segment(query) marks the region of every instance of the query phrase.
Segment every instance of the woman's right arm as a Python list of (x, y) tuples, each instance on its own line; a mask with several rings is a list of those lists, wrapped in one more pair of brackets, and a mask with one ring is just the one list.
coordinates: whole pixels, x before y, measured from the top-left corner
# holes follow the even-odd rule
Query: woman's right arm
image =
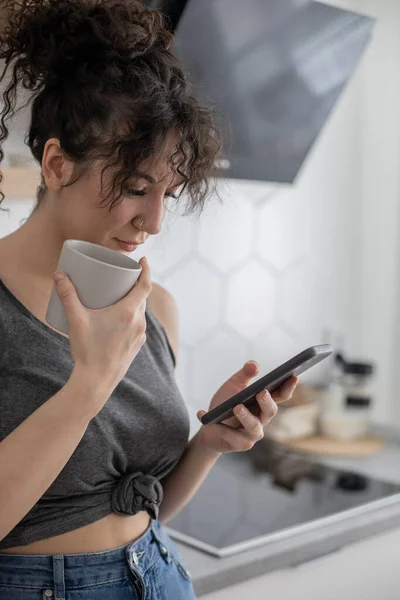
[(0, 443), (0, 541), (4, 538), (23, 518), (51, 485), (68, 461), (82, 438), (91, 419), (99, 412), (127, 371), (146, 340), (146, 300), (152, 289), (149, 266), (143, 257), (140, 261), (142, 271), (135, 285), (120, 301), (101, 309), (88, 309), (83, 306), (70, 279), (66, 276), (55, 285), (65, 309), (69, 327), (69, 340), (71, 355), (75, 366), (69, 379), (62, 389), (36, 410)]
[(75, 368), (66, 384), (59, 391), (36, 410), (0, 443), (0, 541), (22, 520), (55, 480), (74, 452), (83, 436), (89, 423), (106, 402), (113, 391), (112, 386), (101, 382), (94, 374), (92, 378), (87, 371)]

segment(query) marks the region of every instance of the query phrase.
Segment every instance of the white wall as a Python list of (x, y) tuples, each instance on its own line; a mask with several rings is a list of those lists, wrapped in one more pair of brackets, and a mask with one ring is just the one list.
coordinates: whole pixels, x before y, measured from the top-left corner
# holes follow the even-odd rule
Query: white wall
[(400, 358), (397, 341), (399, 333), (398, 323), (399, 289), (399, 219), (400, 109), (400, 3), (395, 0), (366, 0), (365, 9), (378, 19), (374, 41), (366, 56), (360, 72), (362, 80), (363, 98), (360, 114), (363, 127), (362, 159), (363, 163), (361, 224), (363, 237), (362, 242), (362, 324), (359, 349), (379, 362), (378, 384), (381, 397), (376, 414), (380, 421), (400, 425), (400, 411), (398, 399), (398, 362)]
[(357, 339), (357, 352), (359, 356), (373, 359), (378, 367), (376, 382), (377, 400), (374, 414), (376, 421), (400, 427), (400, 408), (398, 400), (398, 367), (400, 359), (400, 350), (398, 339), (400, 333), (399, 232), (399, 211), (400, 189), (399, 172), (400, 154), (400, 4), (397, 0), (336, 0), (328, 3), (356, 10), (377, 19), (373, 39), (364, 56), (358, 72), (359, 90), (359, 109), (356, 116), (361, 153), (362, 175), (360, 196), (356, 199), (358, 216), (357, 220), (361, 227), (360, 299), (359, 332)]

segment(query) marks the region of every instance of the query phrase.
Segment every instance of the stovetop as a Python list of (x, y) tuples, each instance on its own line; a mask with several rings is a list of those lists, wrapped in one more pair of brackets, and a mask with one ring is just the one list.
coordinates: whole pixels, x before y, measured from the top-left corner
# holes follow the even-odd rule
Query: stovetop
[(309, 458), (264, 439), (247, 452), (225, 454), (220, 457), (193, 498), (165, 527), (172, 538), (214, 555), (222, 557), (255, 547), (284, 536), (334, 520), (339, 520), (366, 509), (366, 505), (382, 503), (389, 497), (400, 493), (400, 485), (382, 481), (356, 473), (319, 464), (314, 457)]

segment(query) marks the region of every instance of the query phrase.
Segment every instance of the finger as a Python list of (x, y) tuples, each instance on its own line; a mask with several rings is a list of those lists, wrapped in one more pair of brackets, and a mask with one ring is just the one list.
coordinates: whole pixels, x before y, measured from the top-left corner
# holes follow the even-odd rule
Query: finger
[[(248, 450), (252, 448), (256, 440), (252, 440), (246, 435), (244, 435), (244, 430), (232, 427), (223, 423), (217, 423), (213, 424), (204, 425), (202, 427), (214, 429), (216, 437), (225, 443), (230, 452)], [(198, 417), (200, 417), (207, 412), (205, 411), (198, 411)], [(262, 431), (262, 437), (264, 434), (263, 429)]]
[(206, 414), (206, 411), (204, 410), (199, 410), (196, 415), (200, 422), (201, 420), (201, 419), (204, 414)]
[(139, 304), (147, 299), (151, 292), (152, 288), (150, 269), (147, 261), (145, 257), (142, 257), (138, 263), (142, 266), (142, 270), (136, 282), (126, 296), (120, 300), (121, 305), (125, 304), (125, 306), (131, 307), (134, 303)]
[(233, 411), (236, 417), (240, 422), (244, 429), (241, 433), (250, 439), (254, 441), (261, 439), (264, 435), (263, 428), (258, 417), (252, 414), (244, 405), (240, 404), (235, 407)]
[(258, 417), (263, 428), (270, 423), (270, 422), (275, 416), (278, 410), (278, 407), (268, 390), (264, 390), (258, 394), (257, 394), (256, 398), (260, 407), (261, 411), (259, 417)]
[(253, 447), (255, 443), (264, 437), (264, 431), (262, 427), (257, 438), (249, 436), (247, 431), (243, 429), (239, 429), (233, 428), (229, 426), (222, 426), (227, 428), (223, 430), (222, 429), (220, 434), (220, 438), (230, 449), (230, 451), (245, 451), (249, 450)]
[(243, 370), (245, 374), (248, 378), (253, 378), (258, 374), (259, 370), (259, 366), (257, 362), (253, 360), (250, 360), (245, 363)]
[(272, 393), (272, 397), (275, 402), (284, 402), (290, 400), (296, 387), (298, 382), (298, 377), (292, 376), (279, 388), (274, 392)]
[(54, 278), (56, 291), (64, 306), (69, 326), (72, 326), (73, 316), (78, 315), (83, 319), (85, 311), (76, 291), (76, 288), (67, 274), (61, 271), (59, 272), (59, 276)]

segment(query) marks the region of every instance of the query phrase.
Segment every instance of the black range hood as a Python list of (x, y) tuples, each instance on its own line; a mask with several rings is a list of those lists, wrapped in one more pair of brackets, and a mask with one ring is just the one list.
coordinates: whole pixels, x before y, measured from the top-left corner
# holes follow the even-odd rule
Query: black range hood
[(192, 81), (197, 96), (212, 103), (220, 113), (219, 124), (226, 142), (226, 152), (222, 165), (226, 177), (285, 183), (292, 183), (345, 86), (349, 80), (371, 36), (375, 21), (368, 17), (310, 0), (148, 0), (147, 5), (162, 10), (167, 17), (168, 26), (175, 33), (174, 52), (182, 61)]

